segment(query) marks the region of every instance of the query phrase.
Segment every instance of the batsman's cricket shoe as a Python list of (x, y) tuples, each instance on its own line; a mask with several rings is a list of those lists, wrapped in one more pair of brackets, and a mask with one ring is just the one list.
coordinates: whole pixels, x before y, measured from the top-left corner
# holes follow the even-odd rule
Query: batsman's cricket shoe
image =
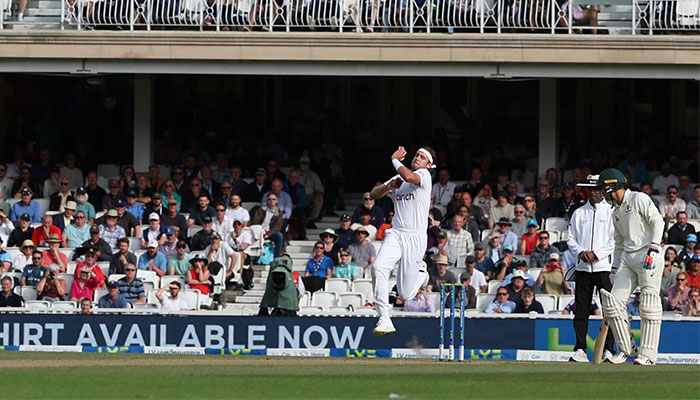
[(607, 360), (610, 363), (614, 365), (618, 365), (623, 364), (629, 359), (636, 357), (638, 354), (638, 348), (635, 346), (633, 350), (632, 354), (628, 355), (622, 352), (619, 352)]
[(613, 353), (611, 351), (607, 350), (605, 350), (603, 354), (602, 361), (605, 362), (612, 358), (613, 357)]
[(640, 355), (634, 360), (634, 364), (637, 365), (651, 366), (655, 365), (655, 361), (645, 356)]
[(373, 330), (373, 334), (376, 336), (381, 336), (390, 334), (396, 332), (396, 330), (393, 325), (391, 318), (387, 317), (380, 317), (375, 328)]
[(588, 363), (589, 361), (586, 353), (583, 349), (579, 349), (574, 352), (574, 355), (569, 358), (569, 362), (573, 362)]

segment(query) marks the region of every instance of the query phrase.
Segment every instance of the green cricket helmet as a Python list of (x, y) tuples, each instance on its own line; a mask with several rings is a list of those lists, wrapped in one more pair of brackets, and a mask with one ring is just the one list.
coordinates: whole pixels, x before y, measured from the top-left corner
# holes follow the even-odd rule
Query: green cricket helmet
[(623, 173), (619, 170), (614, 168), (610, 168), (603, 170), (600, 174), (597, 182), (597, 186), (603, 188), (606, 193), (610, 193), (614, 191), (624, 187), (628, 182), (626, 178)]

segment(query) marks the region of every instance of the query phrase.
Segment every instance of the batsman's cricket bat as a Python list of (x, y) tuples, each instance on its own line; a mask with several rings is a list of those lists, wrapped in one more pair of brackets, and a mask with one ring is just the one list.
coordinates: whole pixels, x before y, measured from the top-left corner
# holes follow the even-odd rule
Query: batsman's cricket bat
[(608, 333), (609, 325), (605, 318), (603, 318), (597, 335), (594, 347), (593, 358), (594, 364), (601, 364), (603, 360), (602, 359), (606, 338)]

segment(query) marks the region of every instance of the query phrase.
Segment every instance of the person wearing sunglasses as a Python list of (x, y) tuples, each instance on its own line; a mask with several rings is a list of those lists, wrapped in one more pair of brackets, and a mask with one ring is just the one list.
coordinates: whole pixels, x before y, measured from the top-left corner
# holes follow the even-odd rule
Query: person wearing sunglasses
[(659, 210), (665, 218), (669, 219), (673, 219), (675, 215), (679, 212), (685, 211), (686, 207), (686, 202), (678, 196), (679, 191), (677, 185), (669, 185), (667, 191), (667, 197), (659, 201)]
[(36, 286), (44, 277), (49, 272), (42, 264), (42, 253), (34, 248), (32, 241), (29, 241), (22, 247), (22, 251), (29, 253), (30, 261), (24, 266), (20, 280), (21, 286)]
[(492, 302), (488, 304), (484, 312), (488, 314), (499, 313), (513, 313), (516, 307), (515, 303), (509, 300), (509, 293), (507, 289), (502, 287), (497, 290), (496, 298)]
[(684, 271), (676, 275), (676, 285), (670, 288), (668, 292), (667, 302), (669, 311), (680, 311), (684, 305), (689, 302), (689, 293), (691, 288), (688, 285), (687, 275)]
[[(81, 244), (90, 239), (90, 225), (87, 224), (86, 215), (84, 211), (80, 210), (80, 211), (75, 212), (72, 223), (66, 226), (63, 232), (62, 241), (62, 247), (67, 248), (76, 248), (81, 246)], [(71, 207), (73, 204), (69, 204), (65, 207)]]
[(67, 201), (74, 200), (74, 194), (71, 189), (71, 182), (66, 178), (61, 178), (58, 184), (58, 191), (54, 192), (50, 195), (49, 211), (59, 211), (63, 212), (65, 208)]

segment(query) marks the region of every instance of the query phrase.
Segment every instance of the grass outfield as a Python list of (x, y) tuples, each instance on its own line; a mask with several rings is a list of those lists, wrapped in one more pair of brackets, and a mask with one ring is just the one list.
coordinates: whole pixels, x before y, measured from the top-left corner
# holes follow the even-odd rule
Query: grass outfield
[(651, 398), (700, 399), (700, 366), (660, 365), (653, 367), (600, 365), (538, 362), (477, 361), (462, 363), (441, 363), (431, 360), (315, 358), (209, 355), (201, 356), (126, 354), (1, 352), (0, 375), (3, 382), (0, 398), (290, 398), (301, 399), (334, 398), (386, 399), (393, 393), (410, 399), (485, 398), (513, 399), (526, 398), (616, 398)]

